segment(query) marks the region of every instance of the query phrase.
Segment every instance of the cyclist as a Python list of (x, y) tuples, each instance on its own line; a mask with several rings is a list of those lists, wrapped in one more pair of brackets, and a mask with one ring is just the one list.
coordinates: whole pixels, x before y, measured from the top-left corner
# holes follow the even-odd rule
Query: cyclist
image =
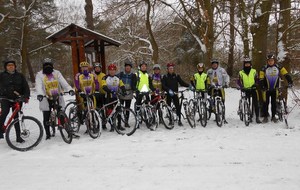
[[(213, 87), (216, 86), (222, 86), (221, 90), (220, 88), (220, 93), (222, 96), (222, 100), (225, 107), (225, 93), (224, 88), (228, 88), (229, 86), (230, 78), (225, 69), (223, 68), (219, 65), (219, 61), (216, 59), (212, 59), (211, 63), (211, 67), (207, 72), (207, 74), (210, 80), (210, 85), (209, 89), (210, 89), (208, 93), (212, 96), (213, 96)], [(224, 118), (224, 123), (228, 123), (227, 122)]]
[[(8, 61), (4, 61), (4, 72), (0, 73), (0, 96), (6, 98), (15, 100), (21, 96), (25, 98), (25, 102), (27, 103), (29, 99), (30, 94), (30, 90), (27, 82), (26, 79), (23, 74), (19, 73), (16, 69), (16, 62), (13, 60), (6, 60)], [(0, 125), (0, 139), (4, 138), (3, 137), (3, 133), (5, 133), (3, 126), (10, 109), (14, 110), (13, 103), (6, 100), (1, 100), (1, 104)], [(15, 124), (16, 136), (16, 141), (20, 143), (24, 142), (20, 135), (20, 128), (19, 124)], [(18, 118), (18, 115), (16, 115), (15, 118)]]
[(167, 66), (167, 74), (163, 76), (162, 82), (162, 86), (163, 90), (167, 92), (167, 103), (170, 107), (171, 105), (172, 100), (174, 104), (176, 109), (176, 113), (178, 117), (178, 124), (179, 126), (183, 126), (182, 122), (181, 121), (181, 108), (179, 104), (179, 100), (178, 96), (173, 93), (178, 93), (178, 82), (181, 86), (188, 87), (189, 87), (189, 84), (185, 82), (181, 79), (180, 75), (175, 73), (174, 69), (175, 65), (174, 63), (168, 63)]
[(193, 87), (196, 91), (200, 91), (202, 93), (202, 97), (204, 97), (205, 102), (207, 98), (207, 92), (206, 92), (208, 84), (209, 86), (210, 81), (208, 76), (205, 72), (205, 67), (204, 63), (199, 63), (198, 62), (197, 67), (198, 72), (194, 74), (191, 78), (191, 83)]
[[(116, 74), (117, 66), (113, 63), (108, 66), (108, 75), (107, 75), (103, 78), (101, 82), (103, 86), (103, 88), (106, 92), (106, 104), (110, 103), (111, 102), (116, 101), (118, 97), (117, 96), (118, 91), (121, 91), (122, 95), (125, 96), (125, 92), (126, 90), (124, 84)], [(112, 105), (108, 107), (107, 114), (108, 115), (111, 113), (114, 105)], [(124, 129), (121, 125), (120, 121), (119, 120), (117, 126), (119, 130), (124, 130)], [(112, 123), (111, 122), (111, 127), (110, 132), (112, 132), (114, 131), (114, 127)]]
[[(161, 74), (161, 68), (159, 64), (155, 64), (154, 66), (153, 64), (153, 71), (154, 73), (152, 74), (151, 79), (153, 87), (155, 90), (151, 96), (151, 100), (155, 99), (158, 95), (161, 91), (162, 93), (162, 80), (163, 76)], [(154, 105), (157, 102), (153, 102)]]
[(243, 68), (240, 72), (239, 70), (239, 77), (237, 83), (240, 89), (243, 90), (243, 88), (250, 89), (246, 91), (245, 91), (247, 98), (253, 97), (252, 98), (252, 102), (254, 106), (256, 118), (256, 123), (261, 123), (260, 119), (259, 118), (259, 109), (258, 100), (259, 98), (257, 88), (256, 90), (258, 80), (258, 76), (256, 70), (252, 68), (251, 58), (245, 57), (243, 63)]
[(263, 118), (264, 116), (263, 123), (269, 122), (268, 121), (268, 114), (269, 100), (271, 97), (271, 109), (272, 115), (271, 120), (275, 123), (279, 120), (275, 117), (276, 111), (276, 102), (278, 91), (277, 89), (279, 85), (279, 77), (280, 77), (284, 76), (288, 82), (288, 86), (290, 87), (294, 84), (293, 83), (291, 76), (290, 76), (285, 68), (279, 64), (276, 63), (276, 59), (274, 54), (272, 53), (271, 53), (267, 55), (267, 63), (262, 69), (260, 72), (259, 76), (260, 84), (262, 90), (263, 102)]
[[(133, 97), (133, 92), (135, 92), (136, 88), (136, 76), (132, 71), (132, 67), (133, 65), (131, 61), (127, 59), (126, 59), (124, 63), (124, 72), (121, 72), (116, 75), (121, 79), (124, 84), (126, 92), (126, 93), (124, 96), (120, 95), (119, 97), (121, 105), (124, 105), (125, 103), (125, 108), (130, 108)], [(129, 118), (129, 113), (125, 113), (127, 114), (126, 117), (127, 121)], [(120, 117), (119, 119), (121, 119)]]
[[(82, 62), (80, 62), (80, 68), (81, 72), (80, 72), (75, 75), (75, 79), (74, 81), (77, 92), (80, 94), (79, 102), (84, 102), (85, 96), (86, 95), (91, 95), (94, 93), (96, 93), (96, 95), (99, 91), (99, 83), (97, 79), (97, 76), (89, 71), (89, 67), (90, 65), (88, 62), (84, 61)], [(79, 116), (80, 123), (83, 123), (83, 118), (82, 113), (80, 110), (78, 113), (78, 118)], [(80, 109), (83, 110), (85, 106), (80, 106)], [(95, 101), (95, 97), (93, 97), (94, 103)]]
[[(72, 88), (67, 82), (60, 72), (59, 71), (54, 69), (54, 64), (52, 60), (48, 58), (47, 58), (43, 60), (42, 66), (42, 70), (37, 73), (35, 82), (36, 84), (37, 99), (40, 101), (39, 106), (40, 109), (43, 113), (43, 123), (46, 134), (46, 140), (50, 139), (51, 138), (49, 121), (51, 112), (50, 111), (53, 106), (53, 97), (58, 95), (64, 91), (69, 91), (70, 95), (74, 95), (74, 92)], [(61, 107), (65, 106), (64, 98), (60, 95), (58, 101)], [(45, 95), (48, 98), (44, 98)], [(54, 133), (51, 135), (54, 136)]]
[(106, 93), (103, 89), (102, 83), (101, 82), (103, 78), (105, 75), (106, 74), (102, 72), (102, 65), (100, 63), (96, 62), (94, 64), (94, 73), (97, 78), (97, 82), (99, 83), (99, 93), (97, 93), (95, 94), (96, 104), (97, 108), (101, 108), (104, 105), (105, 101), (105, 93)]
[(150, 91), (154, 91), (153, 85), (152, 84), (150, 75), (147, 72), (147, 66), (148, 64), (146, 62), (142, 61), (139, 66), (140, 68), (140, 69), (136, 74), (137, 78), (136, 91), (136, 100), (137, 110), (139, 110), (139, 106), (141, 105), (143, 97), (145, 96), (146, 98), (146, 102), (149, 102), (150, 100), (149, 95)]

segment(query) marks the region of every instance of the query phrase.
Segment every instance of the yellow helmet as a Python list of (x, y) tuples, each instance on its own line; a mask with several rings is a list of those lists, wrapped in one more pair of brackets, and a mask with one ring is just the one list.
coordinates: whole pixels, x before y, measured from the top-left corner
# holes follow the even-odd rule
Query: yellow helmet
[(89, 67), (90, 65), (88, 62), (84, 61), (82, 62), (80, 62), (80, 67)]

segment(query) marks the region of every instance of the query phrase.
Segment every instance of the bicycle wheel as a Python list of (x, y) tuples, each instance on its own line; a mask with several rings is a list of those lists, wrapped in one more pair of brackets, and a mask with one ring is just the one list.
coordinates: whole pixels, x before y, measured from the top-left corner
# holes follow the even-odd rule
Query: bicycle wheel
[(96, 110), (91, 110), (87, 112), (86, 117), (86, 125), (89, 135), (94, 139), (95, 139), (100, 136), (102, 127), (101, 122), (100, 116)]
[(68, 115), (69, 115), (71, 108), (77, 107), (77, 104), (75, 100), (68, 102), (65, 107), (64, 110), (67, 116)]
[(198, 109), (200, 122), (203, 127), (206, 127), (207, 123), (207, 113), (206, 106), (205, 102), (201, 101), (200, 100), (200, 105)]
[(158, 126), (158, 118), (155, 110), (152, 106), (148, 105), (145, 107), (144, 114), (144, 118), (147, 128), (149, 128), (151, 130), (156, 130), (156, 129)]
[(173, 129), (174, 127), (174, 117), (172, 109), (167, 105), (165, 104), (161, 104), (161, 106), (158, 111), (161, 122), (165, 127), (165, 128), (169, 129)]
[(59, 129), (61, 135), (63, 140), (67, 143), (70, 144), (72, 142), (73, 136), (73, 129), (71, 128), (71, 124), (69, 119), (65, 113), (66, 112), (60, 111), (58, 115), (59, 121), (58, 129)]
[(196, 127), (195, 120), (195, 114), (196, 110), (195, 105), (193, 99), (192, 99), (186, 104), (185, 102), (184, 107), (184, 108), (186, 116), (186, 117), (191, 128), (195, 128)]
[[(7, 127), (6, 134), (6, 140), (8, 144), (12, 149), (20, 151), (27, 151), (33, 148), (39, 144), (43, 136), (43, 129), (42, 125), (36, 118), (29, 116), (24, 116), (23, 115), (22, 120), (16, 119)], [(20, 136), (22, 140), (25, 140), (22, 143), (16, 142), (21, 139), (17, 139), (16, 130), (16, 126), (18, 129), (18, 125), (20, 129)]]
[(212, 107), (213, 107), (211, 102), (212, 100), (211, 99), (207, 99), (206, 102), (206, 107), (207, 115), (207, 119), (208, 121), (211, 117), (212, 111)]
[(129, 136), (133, 134), (136, 130), (138, 122), (135, 114), (133, 110), (128, 108), (122, 107), (120, 107), (115, 114), (113, 121), (114, 126), (117, 126), (115, 129), (117, 133), (123, 135), (127, 135)]
[(243, 121), (243, 113), (242, 100), (239, 100), (238, 114), (241, 121)]
[(73, 131), (74, 132), (78, 133), (80, 129), (80, 124), (81, 126), (80, 120), (78, 116), (78, 111), (79, 111), (77, 107), (75, 105), (73, 108), (72, 106), (69, 110), (69, 114), (68, 114), (71, 126), (71, 127)]
[(223, 117), (224, 119), (223, 115), (224, 115), (223, 105), (222, 101), (218, 100), (216, 102), (216, 111), (215, 116), (216, 114), (216, 120), (217, 126), (222, 127), (223, 121)]
[(245, 125), (248, 126), (249, 126), (250, 120), (251, 120), (251, 116), (250, 113), (251, 115), (250, 108), (248, 101), (244, 101), (244, 115), (243, 116)]

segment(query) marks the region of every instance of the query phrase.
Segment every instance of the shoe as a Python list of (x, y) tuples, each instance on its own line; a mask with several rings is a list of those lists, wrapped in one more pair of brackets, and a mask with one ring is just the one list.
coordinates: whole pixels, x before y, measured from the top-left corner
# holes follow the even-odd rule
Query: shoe
[(114, 127), (112, 125), (111, 128), (109, 132), (114, 132)]
[(3, 139), (4, 137), (3, 133), (1, 131), (0, 133), (0, 139)]
[(117, 127), (120, 131), (124, 131), (125, 129), (125, 128), (121, 126), (121, 125), (120, 123)]
[(256, 123), (260, 124), (261, 123), (262, 123), (258, 117), (256, 119)]
[(183, 126), (182, 122), (179, 120), (178, 122), (178, 126)]
[(51, 139), (51, 135), (47, 135), (46, 138), (46, 140), (50, 140)]
[(16, 142), (20, 143), (24, 143), (26, 141), (20, 137), (17, 137), (17, 138)]
[(272, 122), (277, 123), (278, 121), (278, 120), (274, 115), (271, 119)]
[(130, 128), (130, 126), (127, 122), (125, 125), (126, 128)]
[(104, 130), (108, 130), (107, 129), (106, 125), (102, 125), (102, 129)]
[(263, 123), (267, 123), (268, 121), (268, 117), (264, 117), (263, 121), (261, 122)]
[(228, 124), (228, 123), (226, 119), (224, 119), (224, 124)]

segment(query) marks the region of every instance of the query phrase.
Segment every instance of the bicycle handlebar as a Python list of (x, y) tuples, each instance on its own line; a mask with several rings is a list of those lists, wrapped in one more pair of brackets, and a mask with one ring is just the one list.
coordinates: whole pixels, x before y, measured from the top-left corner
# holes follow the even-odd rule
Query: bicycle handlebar
[(4, 97), (0, 97), (0, 101), (4, 100), (8, 100), (7, 101), (15, 103), (20, 102), (26, 102), (26, 98), (24, 96), (20, 96), (22, 97), (18, 97), (17, 99), (11, 99)]

